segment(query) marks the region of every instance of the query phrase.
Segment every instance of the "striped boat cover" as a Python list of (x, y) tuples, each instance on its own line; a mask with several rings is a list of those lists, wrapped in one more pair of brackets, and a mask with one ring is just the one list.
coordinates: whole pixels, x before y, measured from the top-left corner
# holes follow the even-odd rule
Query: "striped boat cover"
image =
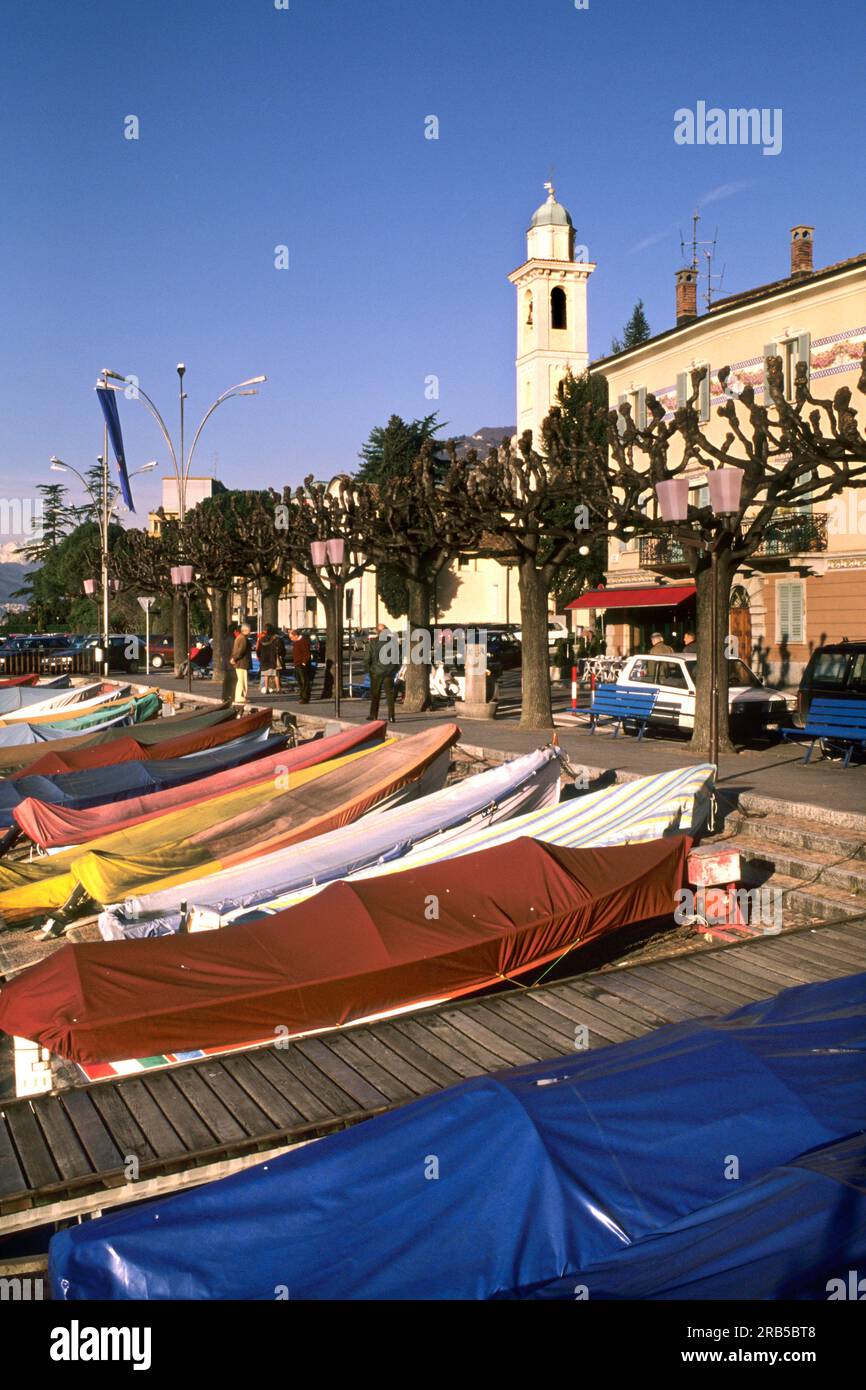
[[(449, 859), (505, 843), (527, 835), (549, 844), (570, 848), (602, 847), (653, 840), (673, 833), (696, 834), (706, 817), (713, 774), (713, 765), (701, 765), (650, 776), (560, 802), (555, 806), (520, 815), (498, 825), (458, 830), (438, 836), (432, 844), (419, 846), (401, 859), (349, 875), (353, 880), (411, 869), (440, 860)], [(274, 914), (318, 892), (320, 885), (310, 885), (305, 889), (281, 896), (256, 910)]]

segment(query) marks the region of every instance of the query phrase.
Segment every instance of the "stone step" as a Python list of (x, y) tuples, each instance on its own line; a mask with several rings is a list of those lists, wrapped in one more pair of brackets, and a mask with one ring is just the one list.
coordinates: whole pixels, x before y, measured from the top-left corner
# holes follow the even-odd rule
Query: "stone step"
[(808, 882), (798, 877), (776, 870), (769, 874), (757, 863), (744, 861), (742, 865), (742, 882), (745, 887), (759, 886), (770, 891), (780, 890), (784, 922), (785, 914), (793, 916), (796, 925), (809, 921), (826, 921), (849, 917), (866, 917), (866, 898), (823, 883)]
[(835, 855), (826, 851), (791, 849), (772, 842), (751, 837), (727, 843), (739, 850), (741, 861), (747, 861), (756, 866), (765, 865), (781, 873), (806, 882), (814, 881), (860, 898), (866, 910), (866, 859), (846, 858), (844, 849)]
[(784, 848), (827, 853), (836, 859), (845, 858), (866, 862), (866, 832), (861, 835), (853, 831), (778, 815), (757, 816), (753, 815), (742, 815), (736, 819), (736, 838), (771, 843)]

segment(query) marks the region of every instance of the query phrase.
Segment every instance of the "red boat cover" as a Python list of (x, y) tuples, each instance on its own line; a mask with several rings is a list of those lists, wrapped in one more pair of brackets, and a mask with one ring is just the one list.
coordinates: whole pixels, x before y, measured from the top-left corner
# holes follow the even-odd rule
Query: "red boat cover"
[(557, 958), (566, 950), (632, 923), (671, 917), (676, 890), (683, 884), (690, 839), (678, 837), (612, 848), (566, 850), (524, 837), (504, 846), (378, 878), (331, 884), (309, 900), (261, 921), (198, 934), (115, 942), (69, 944), (18, 976), (0, 992), (0, 1029), (39, 1043), (78, 1063), (94, 1063), (261, 1040), (285, 1029), (289, 1035), (330, 1028), (393, 1009), (469, 993)]
[[(374, 721), (339, 732), (328, 738), (310, 740), (292, 749), (284, 748), (272, 755), (173, 787), (80, 810), (27, 797), (13, 809), (13, 818), (27, 836), (43, 849), (82, 844), (116, 830), (127, 829), (170, 811), (188, 808), (215, 796), (271, 779), (277, 771), (287, 775), (332, 759), (341, 757), (368, 742), (372, 743), (382, 739), (385, 729), (385, 721)], [(167, 744), (155, 750), (164, 756)]]
[(19, 686), (35, 686), (39, 678), (38, 674), (33, 673), (24, 675), (0, 679), (0, 688), (14, 687)]
[(156, 744), (142, 744), (132, 735), (102, 745), (58, 753), (49, 751), (41, 758), (20, 771), (10, 775), (9, 781), (37, 775), (51, 775), (109, 765), (127, 761), (145, 761), (171, 759), (211, 749), (267, 727), (272, 719), (271, 710), (265, 710), (242, 718), (229, 720), (205, 729), (184, 733)]

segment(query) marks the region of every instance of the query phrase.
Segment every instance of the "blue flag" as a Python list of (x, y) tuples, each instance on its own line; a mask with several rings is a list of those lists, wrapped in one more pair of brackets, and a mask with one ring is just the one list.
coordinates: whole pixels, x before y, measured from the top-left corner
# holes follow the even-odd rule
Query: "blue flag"
[(114, 454), (117, 462), (122, 496), (125, 504), (131, 512), (135, 511), (126, 464), (118, 409), (115, 391), (102, 384), (97, 384), (96, 389), (100, 402)]

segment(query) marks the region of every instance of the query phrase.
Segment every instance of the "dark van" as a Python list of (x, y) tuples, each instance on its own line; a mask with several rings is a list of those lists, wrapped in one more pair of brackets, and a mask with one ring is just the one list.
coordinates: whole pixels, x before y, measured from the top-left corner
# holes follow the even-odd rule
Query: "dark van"
[(813, 653), (802, 675), (798, 695), (798, 715), (805, 721), (813, 698), (861, 699), (866, 703), (866, 639), (826, 644), (817, 648)]

